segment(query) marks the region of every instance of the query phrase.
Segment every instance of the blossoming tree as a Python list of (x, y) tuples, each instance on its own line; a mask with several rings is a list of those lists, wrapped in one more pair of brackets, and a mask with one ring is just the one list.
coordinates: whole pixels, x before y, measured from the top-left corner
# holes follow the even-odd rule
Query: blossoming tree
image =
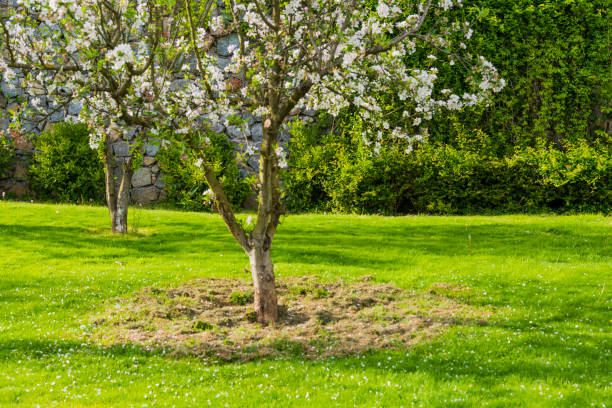
[[(185, 0), (191, 15), (188, 21), (193, 52), (196, 57), (201, 79), (207, 78), (214, 97), (204, 105), (216, 107), (215, 111), (248, 112), (263, 119), (263, 141), (258, 149), (260, 157), (257, 216), (253, 226), (245, 227), (237, 221), (220, 183), (215, 177), (204, 150), (200, 151), (200, 163), (217, 202), (219, 210), (233, 236), (249, 256), (254, 286), (254, 306), (258, 321), (264, 324), (278, 320), (278, 312), (271, 247), (283, 210), (278, 169), (284, 165), (284, 154), (279, 145), (279, 136), (292, 112), (299, 107), (328, 110), (333, 115), (346, 106), (358, 107), (365, 119), (379, 125), (379, 130), (362, 135), (375, 153), (383, 143), (402, 143), (408, 152), (427, 135), (426, 122), (443, 109), (456, 110), (484, 102), (504, 85), (494, 67), (482, 57), (471, 55), (465, 46), (472, 33), (469, 24), (454, 21), (450, 13), (452, 8), (461, 6), (461, 0), (382, 0), (370, 8), (365, 2), (350, 0), (229, 0), (224, 8), (218, 9), (210, 21), (193, 18), (192, 14), (201, 12), (201, 7), (192, 0)], [(237, 37), (236, 45), (230, 47), (232, 62), (223, 69), (206, 50), (210, 35), (220, 31), (234, 32)], [(437, 81), (440, 68), (465, 70), (467, 80), (474, 92), (456, 95), (449, 89), (441, 89)], [(378, 98), (382, 95), (394, 95), (401, 109), (390, 110)], [(207, 144), (204, 133), (196, 148)]]
[[(43, 94), (49, 96), (51, 109), (41, 109), (36, 96), (33, 103), (23, 105), (19, 115), (33, 121), (41, 121), (75, 102), (83, 106), (78, 119), (89, 125), (92, 132), (90, 143), (93, 148), (102, 148), (106, 178), (106, 197), (114, 233), (126, 233), (130, 186), (133, 173), (138, 163), (138, 144), (147, 138), (155, 137), (157, 129), (182, 125), (181, 121), (190, 120), (181, 114), (185, 102), (176, 96), (177, 80), (183, 70), (190, 70), (184, 63), (188, 43), (180, 31), (180, 19), (184, 10), (179, 2), (172, 0), (87, 0), (75, 1), (53, 0), (18, 0), (6, 18), (0, 19), (0, 70), (5, 78), (12, 80), (21, 79), (21, 86), (32, 96)], [(130, 139), (135, 139), (129, 155), (118, 156), (113, 151), (112, 142), (128, 135)], [(190, 86), (192, 93), (198, 93), (194, 88), (200, 81)], [(177, 23), (170, 24), (172, 14)]]

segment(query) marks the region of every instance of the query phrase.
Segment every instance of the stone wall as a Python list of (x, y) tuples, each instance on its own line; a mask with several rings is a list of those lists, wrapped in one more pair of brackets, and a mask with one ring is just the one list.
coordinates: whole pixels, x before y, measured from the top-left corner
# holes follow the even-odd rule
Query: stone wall
[[(27, 170), (35, 153), (33, 142), (39, 133), (52, 124), (67, 121), (73, 121), (78, 115), (81, 107), (74, 103), (53, 114), (46, 120), (38, 124), (25, 122), (23, 127), (25, 131), (19, 132), (9, 129), (10, 119), (10, 112), (17, 107), (17, 102), (23, 98), (28, 98), (30, 102), (33, 98), (38, 97), (42, 100), (41, 105), (43, 109), (54, 110), (54, 106), (51, 98), (44, 95), (29, 97), (18, 87), (9, 84), (5, 82), (0, 82), (0, 134), (12, 139), (15, 150), (15, 157), (12, 165), (8, 170), (8, 177), (0, 180), (0, 192), (5, 192), (20, 198), (28, 198), (35, 195), (30, 189), (27, 182)], [(132, 184), (131, 195), (135, 203), (148, 204), (165, 198), (164, 186), (160, 168), (155, 157), (160, 147), (154, 144), (145, 144), (143, 149), (144, 157), (142, 167), (135, 172)], [(130, 155), (130, 146), (135, 140), (135, 134), (127, 132), (126, 134), (120, 133), (111, 136), (113, 140), (113, 149), (118, 161)]]
[[(136, 170), (132, 179), (131, 197), (134, 203), (146, 205), (165, 199), (166, 195), (162, 169), (156, 158), (160, 145), (152, 142), (143, 144), (143, 161), (141, 167)], [(15, 152), (15, 159), (8, 178), (0, 179), (0, 192), (6, 192), (14, 195), (19, 198), (26, 198), (33, 195), (27, 183), (27, 169), (35, 152), (32, 142), (38, 132), (33, 132), (27, 136), (13, 131), (5, 132), (13, 141)], [(263, 139), (263, 130), (260, 118), (245, 118), (246, 124), (244, 128), (233, 125), (215, 124), (214, 129), (217, 133), (223, 133), (235, 146), (236, 153), (246, 145), (252, 146), (256, 152), (260, 150)], [(131, 148), (136, 143), (136, 134), (129, 132), (118, 132), (110, 136), (113, 143), (113, 149), (117, 162), (129, 157)], [(250, 174), (257, 174), (259, 166), (259, 154), (255, 153), (240, 167), (241, 175), (245, 177)], [(315, 112), (311, 110), (296, 109), (292, 114), (291, 120), (298, 119), (308, 123), (314, 121)], [(286, 147), (291, 136), (284, 130), (281, 134), (280, 144)], [(118, 166), (115, 170), (118, 177)]]
[(13, 161), (8, 170), (8, 177), (4, 178), (0, 178), (0, 194), (4, 193), (21, 198), (25, 198), (32, 195), (28, 183), (28, 176), (27, 171), (34, 152), (33, 146), (29, 140), (23, 136), (13, 137), (14, 151), (15, 155)]
[[(34, 153), (32, 142), (40, 132), (53, 123), (76, 120), (82, 107), (76, 101), (59, 109), (52, 96), (46, 95), (43, 89), (34, 90), (35, 95), (27, 95), (19, 85), (24, 79), (20, 70), (16, 70), (20, 76), (16, 81), (9, 82), (0, 77), (0, 135), (4, 134), (13, 139), (16, 147), (16, 156), (15, 165), (9, 177), (0, 181), (0, 191), (10, 192), (19, 197), (25, 197), (31, 194), (27, 184), (27, 168)], [(144, 145), (144, 158), (142, 166), (135, 172), (132, 182), (131, 196), (135, 203), (149, 204), (165, 198), (163, 171), (157, 162), (156, 157), (159, 147), (154, 142)], [(224, 133), (236, 147), (236, 152), (242, 147), (249, 145), (257, 152), (261, 147), (263, 132), (261, 120), (249, 116), (243, 118), (247, 125), (243, 127), (228, 125), (226, 120), (214, 125), (212, 130), (217, 133)], [(44, 120), (22, 123), (23, 134), (9, 130), (10, 112), (17, 108), (19, 102), (25, 102), (50, 115)], [(209, 51), (216, 54), (219, 66), (223, 68), (230, 64), (230, 47), (238, 45), (238, 36), (234, 33), (212, 33), (213, 42)], [(135, 133), (118, 131), (112, 138), (114, 152), (119, 161), (130, 155), (130, 147), (135, 141)], [(241, 169), (242, 176), (246, 177), (249, 173), (257, 174), (260, 157), (256, 154), (250, 157)], [(291, 114), (290, 120), (298, 118), (305, 121), (313, 121), (315, 111), (296, 109)], [(282, 132), (280, 144), (285, 146), (291, 136), (286, 132)]]
[[(48, 112), (52, 112), (57, 109), (52, 97), (42, 94), (27, 96), (18, 85), (19, 81), (12, 83), (0, 80), (0, 133), (13, 140), (16, 151), (15, 163), (8, 177), (0, 180), (0, 190), (14, 195), (20, 198), (26, 198), (32, 195), (27, 183), (27, 169), (34, 154), (33, 141), (42, 130), (55, 123), (76, 120), (81, 109), (80, 104), (72, 103), (52, 114), (40, 123), (28, 122), (23, 123), (24, 132), (17, 132), (9, 129), (11, 111), (17, 108), (19, 101), (25, 98), (30, 105), (36, 97), (40, 99), (36, 101), (39, 107)], [(150, 204), (165, 198), (163, 172), (156, 158), (160, 146), (152, 142), (145, 144), (143, 149), (144, 159), (141, 167), (135, 172), (132, 182), (131, 197), (136, 204)], [(224, 134), (236, 147), (236, 152), (248, 145), (256, 152), (261, 148), (263, 136), (263, 127), (260, 119), (252, 116), (244, 116), (245, 126), (240, 126), (218, 123), (213, 126), (213, 131)], [(130, 155), (130, 148), (135, 142), (135, 132), (118, 131), (110, 137), (113, 142), (113, 150), (119, 162)], [(259, 155), (254, 153), (241, 167), (242, 177), (258, 173)], [(291, 114), (290, 120), (298, 119), (307, 122), (313, 122), (315, 111), (296, 108)], [(217, 39), (217, 46), (221, 59), (228, 42), (234, 41), (228, 36)], [(286, 146), (290, 138), (290, 133), (282, 131), (280, 141), (281, 146)]]
[[(141, 166), (134, 173), (130, 193), (133, 202), (137, 204), (150, 204), (164, 199), (166, 196), (164, 189), (165, 185), (162, 178), (162, 172), (156, 158), (158, 152), (160, 148), (158, 144), (150, 143), (145, 143), (142, 149), (143, 155), (143, 161)], [(115, 160), (119, 162), (129, 157), (131, 149), (136, 141), (136, 137), (135, 133), (130, 131), (112, 134), (111, 139), (113, 142), (113, 151), (116, 157)], [(119, 177), (119, 167), (115, 167), (115, 176)]]

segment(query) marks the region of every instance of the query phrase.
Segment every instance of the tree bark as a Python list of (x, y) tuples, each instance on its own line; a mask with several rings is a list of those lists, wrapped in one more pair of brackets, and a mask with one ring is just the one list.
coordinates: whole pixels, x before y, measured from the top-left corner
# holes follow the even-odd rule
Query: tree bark
[(106, 199), (111, 220), (112, 232), (116, 234), (127, 234), (127, 222), (129, 203), (129, 194), (133, 172), (132, 167), (132, 158), (122, 158), (119, 164), (119, 179), (115, 180), (114, 170), (116, 166), (115, 159), (111, 143), (107, 140), (105, 143), (105, 177)]
[(280, 122), (274, 114), (272, 118), (264, 121), (263, 140), (260, 157), (260, 170), (259, 179), (261, 183), (257, 220), (250, 238), (252, 250), (248, 253), (250, 257), (254, 288), (254, 306), (258, 322), (265, 324), (276, 322), (278, 318), (278, 309), (273, 266), (271, 259), (270, 249), (275, 232), (279, 222), (280, 215), (284, 212), (281, 201), (278, 174), (278, 164), (274, 147), (278, 138)]
[(214, 193), (218, 209), (230, 232), (249, 257), (250, 261), (254, 288), (254, 309), (256, 316), (256, 320), (262, 324), (272, 323), (278, 321), (278, 311), (274, 272), (271, 260), (270, 248), (280, 217), (284, 210), (281, 200), (278, 176), (278, 165), (274, 148), (279, 132), (279, 121), (275, 119), (274, 123), (264, 126), (264, 139), (262, 144), (259, 179), (261, 183), (261, 188), (259, 192), (259, 203), (256, 223), (252, 232), (248, 234), (236, 219), (233, 212), (232, 207), (224, 192), (223, 186), (216, 177), (211, 164), (208, 160), (204, 151), (192, 141), (191, 148), (198, 152), (204, 173), (210, 187)]
[(259, 248), (253, 248), (249, 254), (254, 288), (254, 309), (257, 321), (263, 325), (278, 321), (278, 312), (277, 299), (275, 287), (275, 279), (272, 261), (271, 260), (271, 252), (269, 248), (257, 247)]
[(112, 228), (113, 233), (120, 234), (126, 234), (128, 225), (127, 221), (129, 204), (129, 196), (131, 181), (133, 172), (125, 163), (121, 167), (121, 173), (119, 182), (119, 186), (115, 200), (117, 205), (113, 206), (113, 211), (110, 212)]

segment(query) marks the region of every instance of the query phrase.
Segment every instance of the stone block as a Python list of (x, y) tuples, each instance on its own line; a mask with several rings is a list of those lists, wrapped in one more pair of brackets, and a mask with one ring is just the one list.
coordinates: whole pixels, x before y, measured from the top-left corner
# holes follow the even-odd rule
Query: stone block
[(30, 86), (29, 93), (30, 93), (34, 95), (38, 95), (39, 96), (44, 95), (47, 93), (45, 89), (41, 86), (36, 85), (31, 87)]
[(28, 136), (24, 134), (13, 131), (12, 133), (11, 131), (11, 138), (13, 139), (14, 147), (17, 150), (30, 150), (34, 149), (34, 146), (32, 142)]
[(126, 157), (130, 156), (130, 149), (128, 143), (124, 141), (120, 141), (120, 142), (114, 144), (113, 146), (113, 150), (115, 155), (121, 157)]
[(132, 181), (132, 186), (136, 188), (141, 187), (148, 186), (152, 184), (152, 173), (150, 168), (145, 167), (141, 167), (133, 174)]
[(166, 188), (165, 187), (165, 184), (161, 176), (161, 175), (157, 177), (157, 179), (154, 184), (157, 188), (162, 189)]
[(0, 90), (1, 88), (3, 94), (8, 98), (14, 98), (23, 95), (24, 93), (23, 89), (16, 84), (17, 83), (12, 83), (2, 82), (0, 85)]
[(137, 204), (147, 205), (157, 201), (160, 196), (159, 189), (153, 186), (148, 186), (150, 187), (138, 188), (131, 191), (132, 196), (132, 200)]
[(68, 113), (69, 115), (78, 116), (82, 108), (82, 104), (80, 102), (76, 101), (71, 101), (68, 106)]
[(36, 109), (40, 111), (44, 111), (46, 107), (48, 102), (48, 98), (44, 95), (39, 96), (28, 99), (28, 108), (32, 109), (32, 108)]
[(231, 139), (238, 140), (243, 140), (244, 138), (242, 129), (240, 127), (233, 125), (231, 125), (227, 127), (227, 133), (230, 137)]
[(250, 157), (247, 162), (247, 167), (251, 170), (257, 170), (259, 167), (259, 154), (258, 154)]
[(219, 68), (219, 69), (223, 70), (232, 63), (230, 58), (219, 57), (217, 60), (217, 65)]
[(19, 112), (20, 108), (20, 105), (15, 103), (9, 103), (6, 109), (6, 112), (11, 115), (15, 114), (15, 113)]
[(263, 127), (261, 123), (256, 123), (250, 128), (251, 132), (251, 136), (254, 141), (261, 141), (263, 138)]
[(145, 147), (145, 151), (146, 155), (151, 157), (155, 157), (158, 152), (160, 148), (160, 146), (159, 145), (151, 144), (146, 144)]
[(225, 131), (225, 127), (223, 124), (219, 123), (214, 123), (213, 125), (212, 123), (211, 129), (210, 127), (211, 132), (221, 134), (219, 133), (223, 133)]
[(20, 181), (26, 181), (27, 179), (27, 175), (28, 171), (27, 166), (23, 163), (17, 163), (15, 167), (14, 176), (15, 180)]
[(148, 167), (156, 163), (156, 159), (154, 157), (150, 157), (146, 156), (143, 159), (143, 166), (147, 166)]
[(285, 131), (281, 131), (280, 134), (280, 142), (282, 143), (286, 143), (290, 140), (292, 136), (289, 132)]
[(170, 84), (170, 90), (172, 91), (176, 91), (184, 89), (188, 87), (189, 86), (189, 82), (183, 79), (179, 79), (174, 81)]
[(133, 140), (137, 134), (138, 132), (138, 128), (132, 126), (125, 129), (124, 130), (123, 134), (125, 139), (129, 140)]
[(49, 117), (48, 121), (51, 123), (57, 123), (63, 121), (65, 117), (65, 113), (61, 110), (55, 112)]
[(224, 57), (231, 57), (232, 55), (229, 50), (232, 46), (238, 49), (239, 47), (239, 38), (236, 32), (231, 34), (220, 38), (217, 41), (217, 52), (219, 56)]
[(123, 134), (123, 133), (119, 127), (114, 126), (110, 128), (109, 134), (111, 142), (114, 142), (122, 138)]
[(8, 116), (3, 116), (1, 117), (0, 118), (0, 131), (4, 131), (8, 129), (10, 125), (10, 118), (9, 120)]

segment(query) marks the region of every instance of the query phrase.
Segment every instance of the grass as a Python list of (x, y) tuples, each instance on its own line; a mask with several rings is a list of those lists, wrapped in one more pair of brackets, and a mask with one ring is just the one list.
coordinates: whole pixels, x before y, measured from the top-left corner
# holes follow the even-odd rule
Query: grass
[[(419, 291), (432, 290), (464, 303), (498, 310), (487, 326), (457, 325), (438, 338), (403, 351), (371, 353), (365, 356), (311, 361), (297, 356), (280, 360), (267, 359), (248, 363), (215, 364), (192, 358), (171, 358), (160, 352), (148, 353), (132, 346), (107, 348), (85, 341), (94, 312), (113, 305), (112, 299), (149, 285), (171, 287), (197, 277), (244, 277), (248, 261), (216, 215), (139, 210), (139, 231), (126, 237), (113, 237), (107, 232), (108, 216), (104, 208), (0, 202), (0, 406), (185, 406), (254, 406), (481, 407), (583, 407), (612, 405), (611, 312), (612, 218), (596, 216), (400, 217), (313, 215), (289, 216), (280, 228), (272, 250), (278, 276), (317, 275), (325, 279), (373, 275), (375, 282), (390, 282), (407, 289)], [(469, 287), (470, 291), (452, 290), (457, 285)]]

